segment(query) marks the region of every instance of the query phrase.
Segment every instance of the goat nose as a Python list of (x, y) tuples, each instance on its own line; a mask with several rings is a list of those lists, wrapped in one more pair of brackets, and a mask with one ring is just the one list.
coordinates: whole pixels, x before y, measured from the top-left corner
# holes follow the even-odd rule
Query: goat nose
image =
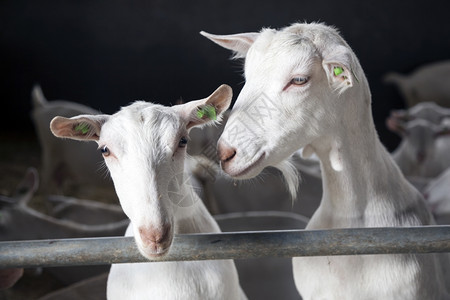
[(219, 142), (218, 147), (218, 155), (220, 160), (222, 164), (226, 163), (232, 160), (236, 155), (236, 149), (230, 146), (223, 142)]
[(143, 243), (146, 245), (162, 244), (166, 242), (169, 239), (171, 226), (169, 224), (165, 225), (164, 225), (160, 228), (156, 228), (152, 226), (143, 226), (139, 227), (139, 234)]

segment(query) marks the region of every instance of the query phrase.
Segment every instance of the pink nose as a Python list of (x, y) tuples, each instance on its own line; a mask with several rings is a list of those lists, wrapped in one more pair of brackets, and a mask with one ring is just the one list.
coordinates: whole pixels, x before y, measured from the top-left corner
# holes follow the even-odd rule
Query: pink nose
[(218, 145), (218, 155), (221, 162), (222, 168), (225, 168), (225, 165), (232, 161), (233, 159), (236, 155), (236, 150), (235, 148), (228, 145), (227, 143), (223, 142), (220, 141)]
[(152, 226), (143, 226), (139, 227), (139, 234), (143, 243), (145, 247), (157, 253), (161, 250), (166, 250), (170, 246), (171, 242), (171, 228), (170, 224), (165, 224), (160, 228), (156, 228)]

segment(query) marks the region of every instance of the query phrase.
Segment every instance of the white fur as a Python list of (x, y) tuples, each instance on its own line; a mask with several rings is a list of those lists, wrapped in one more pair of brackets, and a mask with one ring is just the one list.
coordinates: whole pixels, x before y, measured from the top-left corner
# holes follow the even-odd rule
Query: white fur
[[(239, 43), (239, 39), (232, 35), (233, 43), (226, 43), (228, 37), (202, 33), (218, 44), (235, 51), (240, 51), (240, 56), (245, 56), (245, 72), (246, 82), (236, 102), (218, 145), (223, 169), (229, 174), (238, 178), (248, 178), (258, 175), (265, 167), (279, 164), (300, 148), (316, 153), (320, 160), (323, 180), (323, 194), (321, 204), (308, 224), (307, 229), (424, 225), (433, 224), (433, 220), (420, 194), (405, 179), (379, 140), (373, 122), (371, 110), (371, 97), (367, 80), (355, 54), (334, 28), (319, 24), (295, 24), (280, 31), (265, 29), (258, 34), (249, 35), (253, 42), (237, 48), (229, 45)], [(446, 255), (412, 255), (347, 256), (343, 257), (299, 257), (293, 259), (294, 280), (303, 299), (449, 299), (440, 267), (449, 267)], [(263, 119), (264, 125), (253, 118), (255, 99), (269, 99), (279, 111), (272, 117)], [(244, 145), (233, 134), (244, 128), (242, 123), (251, 129), (251, 142)], [(293, 78), (308, 78), (307, 84), (299, 85), (290, 84)], [(336, 67), (343, 71), (334, 73)]]
[[(216, 150), (217, 142), (223, 131), (224, 124), (220, 126), (210, 126), (199, 129), (195, 128), (190, 132), (191, 139), (187, 150), (191, 157), (188, 168), (192, 173), (194, 181), (197, 184), (200, 196), (213, 215), (234, 212), (265, 210), (291, 211), (310, 217), (319, 204), (322, 193), (322, 186), (319, 161), (311, 159), (302, 159), (300, 152), (296, 153), (288, 160), (277, 166), (279, 172), (273, 169), (266, 169), (262, 175), (248, 180), (236, 181), (220, 170), (219, 161)], [(279, 201), (279, 199), (288, 199), (291, 198), (297, 201)], [(299, 184), (298, 172), (301, 172), (301, 179)], [(230, 201), (230, 199), (239, 199), (239, 201)], [(224, 122), (229, 118), (225, 115)]]
[[(106, 146), (109, 151), (104, 157), (114, 183), (122, 208), (132, 222), (125, 235), (134, 237), (139, 250), (144, 256), (156, 260), (169, 252), (174, 234), (209, 232), (220, 232), (219, 227), (189, 184), (189, 179), (184, 171), (186, 148), (180, 144), (181, 139), (188, 137), (189, 130), (194, 126), (199, 126), (212, 121), (208, 117), (200, 118), (196, 115), (198, 109), (207, 105), (214, 106), (218, 116), (229, 107), (232, 95), (231, 88), (224, 84), (208, 98), (172, 107), (166, 107), (141, 101), (136, 102), (122, 109), (114, 115), (83, 115), (69, 119), (56, 117), (51, 124), (51, 129), (57, 136), (83, 140), (95, 140), (102, 150)], [(237, 272), (233, 260), (186, 262), (163, 262), (113, 265), (108, 278), (107, 293), (108, 299), (241, 299), (245, 297), (239, 285)], [(83, 134), (75, 129), (81, 124), (89, 125), (89, 131)]]

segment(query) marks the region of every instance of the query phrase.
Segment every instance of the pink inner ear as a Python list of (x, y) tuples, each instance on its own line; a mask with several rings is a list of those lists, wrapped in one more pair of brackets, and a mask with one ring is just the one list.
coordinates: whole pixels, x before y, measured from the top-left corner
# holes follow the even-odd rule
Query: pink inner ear
[[(86, 118), (72, 119), (61, 117), (55, 117), (51, 122), (50, 127), (51, 131), (55, 136), (63, 138), (69, 138), (79, 140), (99, 140), (98, 132), (100, 131), (99, 124)], [(77, 126), (82, 126), (78, 130)]]
[(201, 124), (205, 121), (197, 117), (197, 106), (195, 106), (190, 109), (188, 114), (185, 115), (186, 123), (187, 121), (186, 128), (187, 130), (191, 129), (193, 127)]
[(60, 117), (56, 117), (51, 121), (50, 126), (52, 132), (55, 136), (60, 137), (66, 137), (71, 135), (71, 131), (72, 126), (70, 121), (66, 118)]
[(406, 133), (402, 125), (402, 122), (397, 119), (398, 118), (393, 117), (389, 117), (386, 121), (386, 125), (388, 129), (399, 134), (404, 134)]
[(349, 79), (348, 76), (348, 71), (346, 68), (336, 65), (332, 65), (331, 69), (332, 75), (335, 78), (343, 82)]
[(207, 106), (212, 106), (215, 110), (215, 114), (217, 118), (228, 108), (231, 102), (232, 96), (232, 89), (228, 85), (224, 84), (219, 87), (208, 97), (204, 99), (189, 102), (178, 107), (180, 113), (182, 117), (186, 123), (186, 129), (190, 129), (194, 126), (200, 125), (210, 121), (210, 117), (209, 119), (206, 113), (205, 117), (197, 116), (198, 109)]
[(227, 85), (223, 84), (219, 88), (215, 90), (206, 103), (206, 105), (210, 105), (214, 107), (216, 110), (216, 114), (219, 115), (228, 108), (231, 103), (232, 94), (233, 94), (231, 87)]

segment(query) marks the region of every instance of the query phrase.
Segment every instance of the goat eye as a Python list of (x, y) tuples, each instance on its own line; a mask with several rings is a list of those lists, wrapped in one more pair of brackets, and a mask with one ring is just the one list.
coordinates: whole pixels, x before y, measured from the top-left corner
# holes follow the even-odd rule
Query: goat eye
[(186, 137), (182, 137), (179, 142), (179, 147), (182, 148), (186, 147), (186, 146), (188, 142), (188, 141)]
[(110, 155), (110, 151), (107, 146), (104, 146), (100, 148), (100, 151), (104, 157), (105, 157)]
[(295, 77), (291, 79), (290, 84), (297, 85), (303, 85), (308, 82), (308, 77), (302, 77), (298, 76), (300, 77)]

